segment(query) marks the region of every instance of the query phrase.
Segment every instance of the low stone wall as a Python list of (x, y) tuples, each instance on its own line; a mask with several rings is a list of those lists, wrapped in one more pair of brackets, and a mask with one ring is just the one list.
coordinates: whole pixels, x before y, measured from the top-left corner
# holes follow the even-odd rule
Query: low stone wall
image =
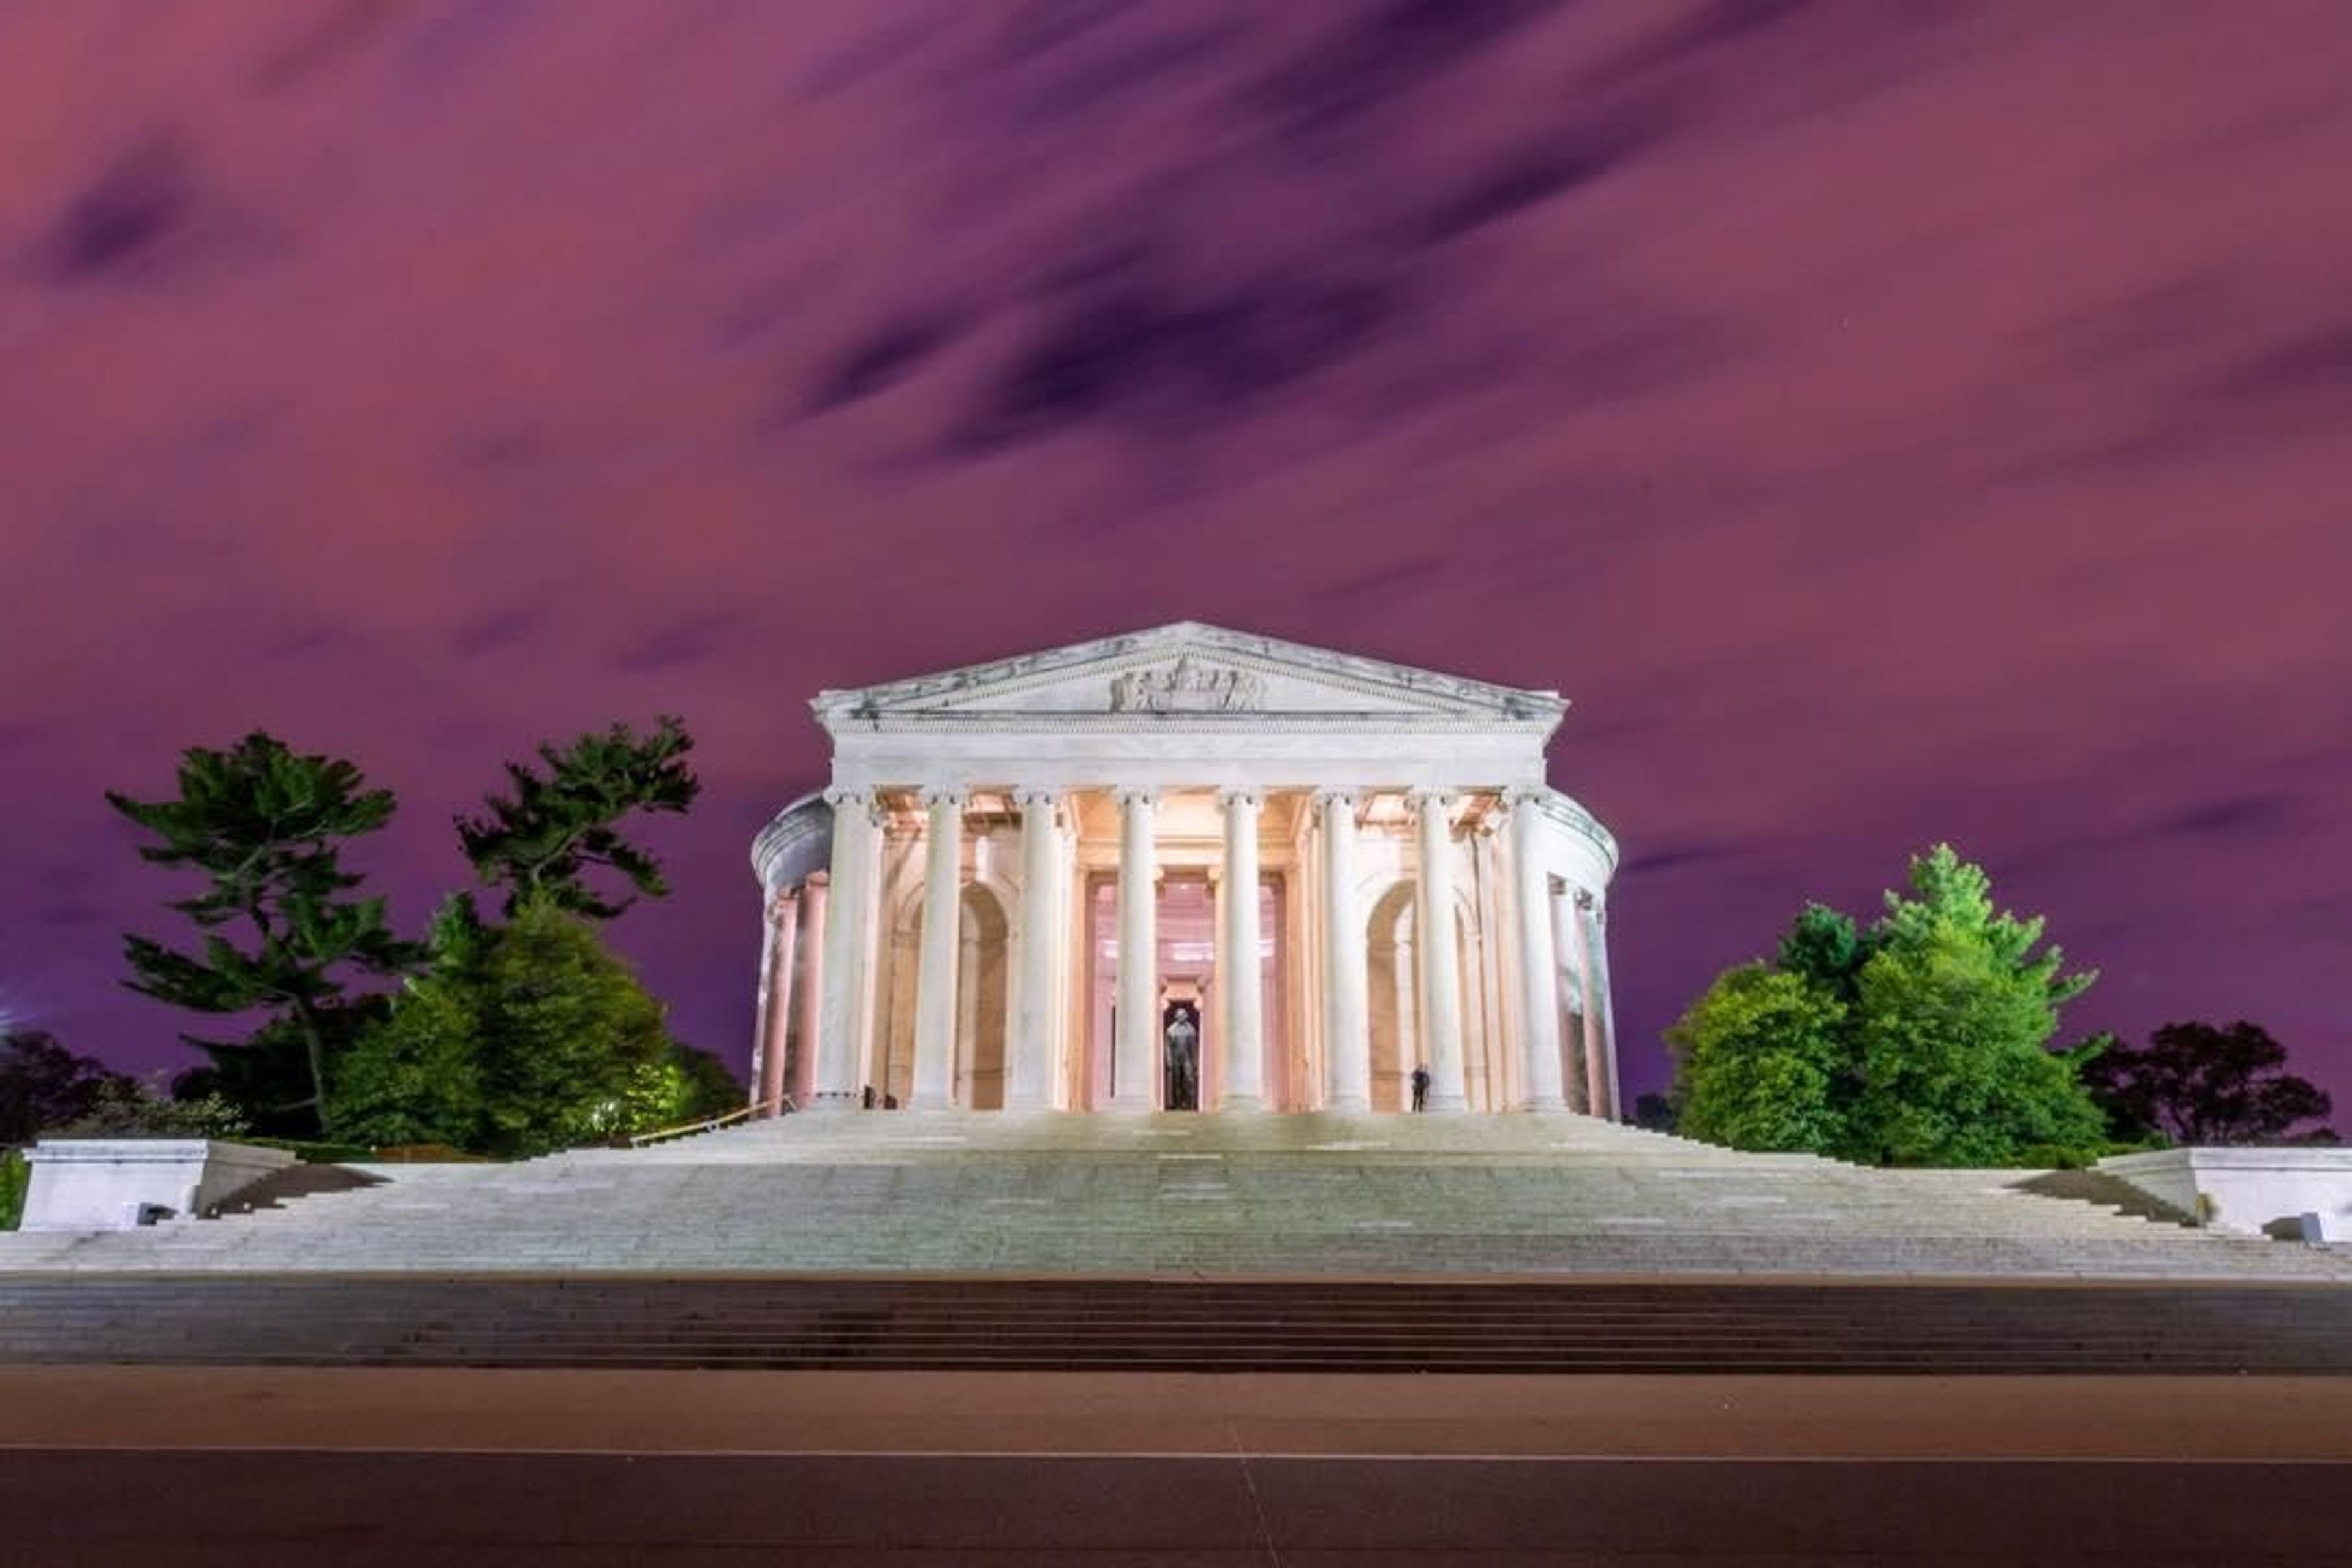
[(93, 1231), (131, 1229), (156, 1219), (196, 1215), (248, 1185), (295, 1163), (295, 1155), (286, 1151), (209, 1140), (91, 1139), (43, 1140), (26, 1152), (31, 1173), (20, 1228), (26, 1231)]
[[(2217, 1229), (2249, 1235), (2265, 1235), (2336, 1242), (2352, 1241), (2352, 1148), (2297, 1147), (2294, 1148), (2185, 1148), (2113, 1157), (2098, 1162), (2096, 1167)], [(2316, 1236), (2303, 1224), (2304, 1215), (2316, 1215)]]

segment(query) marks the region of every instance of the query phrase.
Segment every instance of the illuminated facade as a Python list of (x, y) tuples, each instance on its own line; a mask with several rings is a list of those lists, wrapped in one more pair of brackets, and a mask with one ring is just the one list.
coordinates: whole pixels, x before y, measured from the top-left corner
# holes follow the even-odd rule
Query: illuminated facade
[(813, 705), (834, 746), (832, 786), (781, 811), (752, 847), (765, 906), (754, 1105), (947, 1107), (1094, 1111), (1406, 1110), (1416, 1067), (1427, 1069), (1430, 1111), (1621, 1110), (1608, 985), (1606, 892), (1618, 851), (1604, 827), (1547, 782), (1544, 748), (1568, 706), (1555, 692), (1517, 689), (1189, 623), (856, 690), (823, 692)]

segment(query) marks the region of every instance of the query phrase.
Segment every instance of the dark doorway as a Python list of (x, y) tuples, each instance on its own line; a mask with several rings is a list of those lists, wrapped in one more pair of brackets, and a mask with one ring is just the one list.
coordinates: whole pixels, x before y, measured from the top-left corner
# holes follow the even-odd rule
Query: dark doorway
[(1164, 1085), (1163, 1106), (1167, 1110), (1198, 1110), (1200, 1102), (1201, 1021), (1196, 1008), (1188, 1002), (1175, 1002), (1163, 1008), (1162, 1034)]

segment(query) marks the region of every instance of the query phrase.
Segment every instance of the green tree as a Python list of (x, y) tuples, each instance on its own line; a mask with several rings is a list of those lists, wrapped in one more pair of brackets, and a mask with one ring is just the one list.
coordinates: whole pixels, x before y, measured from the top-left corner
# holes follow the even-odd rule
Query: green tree
[(190, 749), (178, 767), (178, 798), (150, 802), (109, 791), (112, 808), (160, 841), (139, 848), (147, 862), (204, 875), (205, 890), (167, 906), (191, 918), (203, 934), (198, 957), (135, 933), (124, 938), (131, 989), (191, 1011), (221, 1016), (264, 1014), (264, 1021), (244, 1043), (190, 1039), (213, 1056), (222, 1088), (257, 1096), (241, 1101), (267, 1131), (302, 1112), (321, 1133), (326, 1130), (329, 1058), (349, 1035), (347, 986), (361, 975), (396, 975), (416, 963), (421, 950), (390, 931), (382, 898), (350, 897), (363, 879), (341, 868), (342, 843), (383, 829), (395, 810), (391, 791), (368, 788), (358, 768), (344, 760), (293, 752), (281, 740), (257, 731), (228, 751)]
[[(548, 899), (562, 908), (602, 921), (618, 917), (639, 897), (663, 897), (668, 890), (657, 858), (621, 836), (617, 825), (635, 813), (685, 814), (701, 788), (686, 760), (694, 744), (678, 719), (664, 715), (652, 734), (639, 737), (624, 723), (582, 736), (563, 749), (546, 742), (538, 749), (544, 773), (520, 763), (505, 764), (512, 794), (485, 797), (486, 814), (456, 819), (462, 848), (486, 885), (505, 889), (505, 910), (509, 916), (531, 898)], [(616, 899), (599, 891), (586, 878), (597, 867), (617, 874), (633, 891)]]
[[(691, 1120), (705, 1075), (667, 1037), (662, 1006), (583, 920), (548, 898), (528, 900), (502, 926), (483, 928), (447, 909), (436, 922), (436, 959), (430, 972), (408, 984), (382, 1025), (367, 1031), (341, 1064), (336, 1079), (337, 1125), (341, 1135), (380, 1144), (433, 1142), (509, 1155), (529, 1155)], [(729, 1110), (742, 1093), (729, 1078)]]
[(1724, 973), (1665, 1035), (1677, 1062), (1675, 1100), (1681, 1134), (1742, 1149), (1759, 1151), (1832, 1151), (1844, 1141), (1849, 1076), (1843, 1031), (1847, 1008), (1829, 990), (1804, 975), (1751, 963)]
[(1911, 1165), (2001, 1165), (2018, 1163), (2034, 1151), (2083, 1150), (2104, 1142), (2104, 1119), (2077, 1081), (2073, 1062), (2046, 1049), (2057, 1022), (2046, 978), (1995, 950), (1979, 931), (1958, 924), (1941, 924), (1895, 937), (1863, 968), (1853, 1021), (1862, 1088), (1847, 1129), (1846, 1152), (1864, 1162)]
[(2295, 1132), (2306, 1123), (2324, 1122), (2333, 1108), (2329, 1094), (2305, 1079), (2284, 1071), (2288, 1056), (2284, 1046), (2257, 1025), (2242, 1020), (2222, 1027), (2196, 1021), (2168, 1023), (2155, 1030), (2146, 1047), (2134, 1047), (2105, 1036), (2084, 1067), (2084, 1080), (2119, 1139), (2137, 1141), (2157, 1133), (2183, 1145), (2228, 1145), (2333, 1138), (2324, 1126)]
[(1851, 916), (1815, 901), (1801, 911), (1780, 941), (1776, 967), (1782, 972), (1804, 976), (1841, 1002), (1852, 1003), (1856, 994), (1860, 973), (1880, 944), (1878, 933), (1859, 928)]
[(1676, 1058), (1675, 1099), (1685, 1132), (1748, 1150), (1809, 1150), (1873, 1163), (2000, 1164), (2056, 1156), (2102, 1142), (2104, 1121), (2075, 1078), (2083, 1056), (2049, 1050), (2062, 1005), (2092, 983), (2092, 974), (2066, 973), (2060, 950), (2042, 947), (2042, 923), (1996, 910), (1986, 874), (1941, 844), (1909, 864), (1909, 895), (1889, 892), (1882, 917), (1866, 930), (1828, 907), (1810, 904), (1793, 921), (1772, 964), (1751, 963), (1722, 974), (1666, 1036)]

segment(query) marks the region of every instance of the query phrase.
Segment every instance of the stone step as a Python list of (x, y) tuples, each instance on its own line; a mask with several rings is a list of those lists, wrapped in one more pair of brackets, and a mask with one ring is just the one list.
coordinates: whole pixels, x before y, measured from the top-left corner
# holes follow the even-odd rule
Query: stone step
[(248, 1215), (112, 1235), (0, 1237), (0, 1270), (742, 1270), (1118, 1274), (1675, 1274), (2143, 1276), (2352, 1279), (2352, 1249), (2229, 1238), (2119, 1215), (2114, 1205), (2018, 1191), (2031, 1173), (1868, 1171), (1808, 1156), (1748, 1156), (1573, 1117), (1095, 1117), (901, 1112), (781, 1118), (638, 1151), (583, 1151), (513, 1164), (367, 1166), (377, 1185), (292, 1197)]
[(1040, 1370), (1635, 1372), (2181, 1372), (2352, 1373), (2352, 1291), (2323, 1287), (1952, 1287), (1767, 1284), (1195, 1284), (1131, 1281), (885, 1281), (809, 1279), (566, 1279), (484, 1276), (376, 1279), (320, 1276), (0, 1279), (0, 1361), (507, 1366), (687, 1366)]

